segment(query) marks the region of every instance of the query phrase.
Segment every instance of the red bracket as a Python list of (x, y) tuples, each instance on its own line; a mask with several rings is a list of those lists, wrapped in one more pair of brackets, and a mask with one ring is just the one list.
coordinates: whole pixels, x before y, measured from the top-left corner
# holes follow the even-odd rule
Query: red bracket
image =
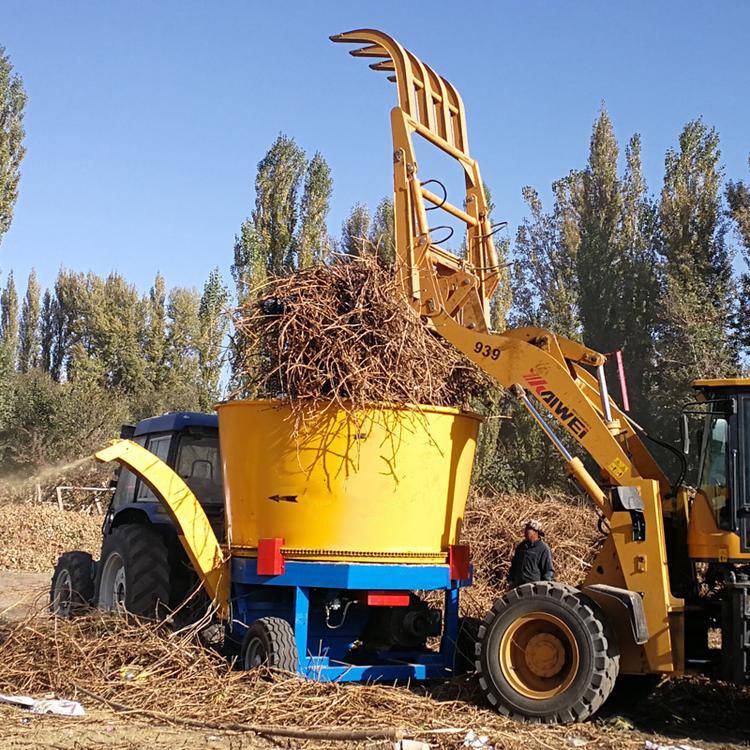
[(449, 557), (450, 581), (458, 581), (470, 579), (471, 569), (471, 558), (469, 545), (449, 545)]
[(284, 538), (267, 538), (258, 540), (258, 546), (257, 574), (264, 576), (274, 576), (283, 575), (285, 571), (285, 561), (282, 553), (282, 549), (284, 542)]

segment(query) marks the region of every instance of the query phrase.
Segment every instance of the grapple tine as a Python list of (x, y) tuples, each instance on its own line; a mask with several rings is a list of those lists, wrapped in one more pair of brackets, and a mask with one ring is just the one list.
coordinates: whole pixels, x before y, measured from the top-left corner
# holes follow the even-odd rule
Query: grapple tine
[(389, 58), (389, 53), (381, 45), (370, 45), (354, 50), (350, 50), (349, 54), (354, 57), (378, 57)]
[(395, 71), (395, 66), (392, 60), (388, 59), (389, 60), (382, 60), (382, 61), (370, 64), (369, 66), (372, 70), (379, 71)]

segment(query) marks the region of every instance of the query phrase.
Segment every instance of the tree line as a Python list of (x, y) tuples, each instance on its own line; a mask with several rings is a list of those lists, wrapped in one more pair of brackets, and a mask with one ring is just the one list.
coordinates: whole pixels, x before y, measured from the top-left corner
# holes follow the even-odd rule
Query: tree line
[(48, 460), (73, 446), (88, 446), (85, 436), (92, 425), (84, 419), (70, 425), (70, 435), (63, 436), (53, 427), (81, 402), (96, 403), (101, 414), (91, 413), (95, 429), (92, 438), (111, 432), (121, 423), (174, 409), (209, 410), (221, 394), (221, 379), (228, 322), (228, 293), (217, 267), (210, 272), (201, 292), (191, 288), (177, 287), (167, 290), (165, 279), (158, 273), (148, 293), (140, 296), (135, 286), (115, 272), (106, 277), (60, 269), (53, 287), (42, 292), (33, 270), (20, 300), (13, 273), (9, 272), (0, 296), (0, 461), (6, 468)]
[[(528, 212), (514, 235), (498, 243), (501, 258), (509, 264), (508, 282), (493, 304), (493, 326), (539, 326), (581, 341), (603, 353), (624, 352), (632, 417), (656, 436), (675, 439), (679, 406), (689, 398), (692, 378), (744, 373), (750, 352), (750, 180), (726, 180), (717, 132), (699, 118), (686, 124), (665, 156), (662, 184), (649, 188), (642, 173), (640, 135), (634, 134), (622, 147), (604, 106), (591, 127), (588, 161), (552, 183), (550, 204), (544, 206), (538, 189), (527, 185), (522, 191)], [(282, 133), (257, 164), (252, 208), (235, 237), (230, 273), (235, 287), (230, 295), (217, 268), (210, 273), (202, 292), (178, 287), (169, 290), (159, 274), (145, 296), (117, 273), (105, 278), (61, 269), (52, 288), (42, 291), (33, 272), (21, 296), (9, 271), (0, 292), (0, 466), (45, 460), (44, 450), (67, 455), (88, 447), (117, 423), (173, 408), (206, 409), (222, 394), (225, 373), (232, 380), (223, 354), (228, 349), (226, 308), (246, 302), (268, 277), (331, 261), (335, 254), (377, 253), (384, 263), (394, 262), (393, 203), (386, 197), (373, 209), (355, 202), (336, 237), (329, 234), (328, 215), (334, 183), (330, 168), (320, 152), (309, 157), (292, 138)], [(548, 485), (560, 478), (550, 446), (498, 388), (489, 388), (474, 407), (489, 417), (482, 431), (475, 474), (478, 483), (514, 489)], [(11, 221), (23, 155), (23, 88), (4, 52), (0, 53), (0, 242)]]

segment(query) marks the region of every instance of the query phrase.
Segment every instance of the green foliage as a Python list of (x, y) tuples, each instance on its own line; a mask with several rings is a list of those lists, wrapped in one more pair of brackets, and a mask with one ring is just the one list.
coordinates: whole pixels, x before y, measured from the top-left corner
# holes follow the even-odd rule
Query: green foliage
[(60, 384), (39, 369), (14, 375), (10, 379), (10, 407), (5, 419), (0, 421), (0, 470), (4, 473), (12, 473), (30, 466), (41, 466), (81, 456), (91, 452), (117, 433), (118, 426), (128, 419), (126, 400), (117, 392), (103, 386), (79, 382)]
[(158, 390), (168, 381), (168, 374), (166, 356), (166, 286), (164, 277), (157, 272), (154, 282), (144, 303), (145, 315), (144, 321), (145, 327), (143, 334), (143, 348), (145, 363), (145, 378), (152, 387)]
[(532, 215), (519, 226), (513, 251), (514, 269), (512, 283), (514, 304), (511, 314), (511, 323), (516, 326), (534, 326), (547, 328), (560, 335), (575, 339), (580, 337), (581, 326), (578, 305), (578, 291), (576, 269), (576, 244), (569, 239), (565, 230), (567, 225), (565, 196), (570, 179), (566, 177), (553, 185), (556, 198), (553, 213), (545, 213), (537, 192), (532, 187), (524, 187), (522, 194)]
[(381, 262), (387, 266), (393, 266), (396, 257), (394, 204), (391, 198), (383, 198), (377, 206), (373, 215), (369, 238), (372, 246), (376, 251)]
[(0, 371), (8, 372), (15, 370), (18, 344), (18, 297), (12, 270), (8, 275), (5, 287), (0, 294)]
[(369, 234), (371, 222), (371, 217), (368, 209), (363, 203), (356, 203), (352, 208), (348, 216), (342, 225), (341, 240), (341, 252), (353, 256), (361, 256), (370, 250)]
[(316, 152), (307, 167), (300, 210), (301, 216), (301, 226), (295, 244), (296, 258), (292, 265), (299, 269), (307, 268), (316, 263), (324, 262), (328, 257), (331, 249), (326, 222), (333, 185), (330, 168), (319, 152)]
[(741, 250), (746, 269), (741, 275), (739, 281), (738, 308), (733, 325), (733, 334), (746, 360), (750, 355), (750, 275), (747, 270), (750, 265), (750, 188), (747, 183), (740, 181), (736, 182), (730, 181), (726, 188), (726, 196), (729, 217), (733, 223), (741, 243)]
[(0, 46), (0, 243), (10, 226), (17, 197), (20, 178), (20, 166), (25, 154), (23, 120), (26, 96), (20, 76), (14, 73), (12, 65), (4, 47)]
[(664, 285), (660, 308), (661, 316), (657, 344), (661, 364), (656, 373), (657, 387), (654, 395), (663, 434), (674, 434), (677, 407), (690, 398), (689, 382), (694, 378), (727, 376), (738, 372), (737, 345), (729, 338), (735, 292), (730, 253), (726, 245), (720, 195), (722, 179), (718, 134), (698, 119), (686, 124), (679, 138), (679, 150), (669, 149), (665, 162), (665, 174), (659, 210), (659, 237), (664, 260), (663, 267)]
[(618, 147), (607, 111), (603, 108), (592, 130), (588, 166), (580, 173), (580, 187), (572, 199), (578, 236), (576, 262), (578, 305), (584, 339), (587, 345), (599, 351), (610, 352), (622, 346), (623, 309), (619, 292), (622, 280), (628, 271), (623, 267), (619, 237), (622, 199), (617, 171)]
[(26, 292), (22, 306), (19, 327), (18, 368), (20, 372), (24, 373), (39, 365), (40, 357), (40, 349), (39, 322), (40, 314), (40, 289), (35, 270), (32, 269), (28, 279)]
[(223, 282), (218, 268), (213, 268), (204, 286), (200, 300), (198, 313), (199, 335), (197, 346), (200, 377), (200, 392), (199, 401), (201, 409), (210, 410), (219, 397), (221, 372), (224, 360), (224, 340), (227, 334), (229, 319), (227, 309), (228, 291)]

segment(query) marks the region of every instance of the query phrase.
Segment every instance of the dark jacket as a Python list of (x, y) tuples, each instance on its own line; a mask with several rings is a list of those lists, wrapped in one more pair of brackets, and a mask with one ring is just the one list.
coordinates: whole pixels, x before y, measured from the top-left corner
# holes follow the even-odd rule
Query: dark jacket
[(516, 547), (508, 575), (508, 579), (512, 586), (517, 586), (525, 583), (545, 580), (553, 580), (554, 572), (550, 547), (541, 539), (535, 542), (523, 541)]

